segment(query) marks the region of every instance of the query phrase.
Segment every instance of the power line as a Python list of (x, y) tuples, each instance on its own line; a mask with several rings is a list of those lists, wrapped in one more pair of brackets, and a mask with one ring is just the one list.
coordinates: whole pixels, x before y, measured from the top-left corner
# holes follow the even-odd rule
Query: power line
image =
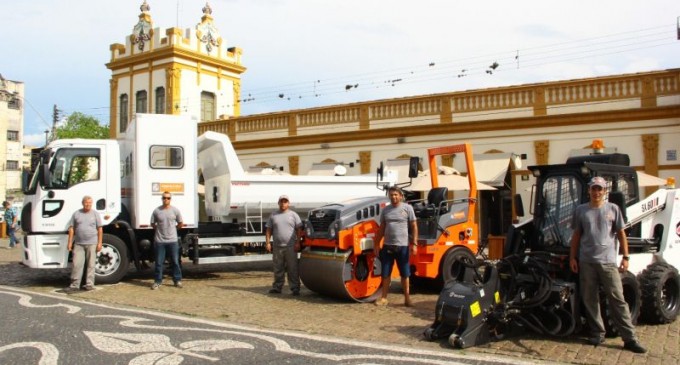
[[(660, 43), (670, 39), (667, 25), (552, 44), (504, 52), (429, 63), (413, 67), (400, 67), (389, 70), (376, 71), (329, 78), (319, 78), (302, 82), (243, 90), (238, 104), (242, 107), (253, 104), (263, 104), (277, 101), (290, 102), (298, 100), (307, 100), (350, 92), (354, 93), (395, 87), (400, 85), (443, 80), (472, 76), (492, 75), (496, 72), (518, 71), (505, 66), (509, 64), (514, 65), (522, 58), (522, 69), (581, 59), (598, 57), (650, 48), (671, 45), (677, 42)], [(110, 107), (106, 107), (74, 108), (73, 111), (107, 111), (96, 114), (108, 119)], [(200, 108), (200, 98), (184, 98), (181, 103), (183, 108)], [(236, 103), (220, 105), (224, 107), (235, 107)], [(675, 37), (675, 23), (673, 29), (673, 40)]]

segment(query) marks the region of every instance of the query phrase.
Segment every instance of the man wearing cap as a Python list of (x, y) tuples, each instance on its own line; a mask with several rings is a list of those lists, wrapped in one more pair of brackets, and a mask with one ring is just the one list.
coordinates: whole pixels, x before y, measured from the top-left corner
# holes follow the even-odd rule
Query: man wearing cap
[(289, 209), (289, 199), (287, 195), (281, 195), (278, 200), (279, 210), (272, 213), (266, 224), (266, 250), (273, 253), (274, 281), (269, 293), (274, 294), (280, 294), (284, 284), (284, 273), (288, 275), (288, 284), (294, 296), (298, 296), (300, 292), (300, 281), (298, 269), (298, 260), (297, 253), (300, 249), (300, 245), (299, 238), (302, 237), (302, 221), (297, 213)]
[(389, 187), (388, 194), (391, 203), (380, 211), (380, 226), (374, 241), (379, 242), (384, 238), (381, 250), (376, 244), (374, 248), (376, 255), (380, 258), (382, 277), (381, 289), (382, 287), (381, 297), (373, 303), (378, 306), (384, 306), (388, 304), (387, 298), (391, 282), (391, 275), (395, 260), (401, 277), (401, 283), (404, 294), (404, 306), (412, 307), (410, 296), (410, 270), (409, 261), (410, 253), (416, 254), (417, 249), (418, 235), (416, 216), (411, 205), (403, 202), (403, 192), (397, 187)]
[[(595, 346), (604, 343), (605, 330), (600, 312), (599, 290), (601, 286), (608, 300), (612, 318), (624, 342), (624, 349), (637, 353), (645, 353), (646, 349), (637, 340), (629, 309), (623, 295), (622, 283), (619, 273), (627, 271), (630, 258), (622, 214), (618, 206), (604, 200), (607, 189), (607, 181), (600, 176), (591, 178), (588, 187), (590, 202), (580, 205), (575, 209), (572, 224), (573, 230), (570, 253), (570, 267), (572, 271), (579, 274), (580, 289), (590, 333), (589, 343)], [(617, 239), (621, 246), (622, 258), (618, 268), (616, 260), (618, 252)]]

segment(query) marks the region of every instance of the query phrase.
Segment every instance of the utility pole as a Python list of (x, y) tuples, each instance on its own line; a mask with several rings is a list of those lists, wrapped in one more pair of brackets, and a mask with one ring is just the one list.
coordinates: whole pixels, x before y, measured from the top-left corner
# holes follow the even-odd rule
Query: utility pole
[(53, 124), (52, 129), (51, 140), (57, 139), (56, 138), (56, 132), (57, 124), (59, 120), (61, 111), (58, 109), (56, 104), (54, 104), (53, 109)]

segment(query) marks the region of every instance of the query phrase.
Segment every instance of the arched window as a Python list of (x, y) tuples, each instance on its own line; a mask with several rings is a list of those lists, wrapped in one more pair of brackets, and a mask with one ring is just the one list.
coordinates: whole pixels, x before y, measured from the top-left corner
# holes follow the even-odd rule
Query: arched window
[(120, 97), (119, 106), (119, 117), (120, 121), (119, 126), (119, 132), (124, 133), (127, 128), (128, 122), (128, 95), (123, 93)]
[(136, 113), (146, 113), (148, 112), (147, 105), (147, 94), (146, 90), (141, 90), (136, 93)]
[(201, 121), (210, 121), (215, 120), (215, 93), (205, 92), (205, 91), (201, 93)]
[(165, 90), (163, 87), (159, 87), (155, 89), (155, 113), (158, 114), (164, 114), (165, 112)]

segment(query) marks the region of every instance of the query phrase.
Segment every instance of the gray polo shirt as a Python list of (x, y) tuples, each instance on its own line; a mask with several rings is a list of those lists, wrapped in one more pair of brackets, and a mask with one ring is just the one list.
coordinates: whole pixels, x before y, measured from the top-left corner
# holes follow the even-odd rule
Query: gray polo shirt
[(413, 208), (408, 204), (402, 202), (396, 206), (390, 205), (386, 206), (381, 212), (380, 219), (381, 226), (385, 225), (384, 244), (386, 245), (409, 246), (409, 235), (408, 231), (410, 223), (416, 220), (416, 217)]
[(87, 212), (84, 212), (81, 208), (73, 213), (69, 226), (74, 228), (74, 243), (82, 245), (96, 245), (98, 242), (98, 228), (102, 226), (102, 222), (100, 216), (95, 210), (91, 209)]
[(618, 247), (616, 233), (625, 227), (622, 215), (618, 206), (611, 203), (607, 202), (600, 207), (596, 208), (590, 207), (588, 203), (580, 205), (575, 209), (572, 224), (572, 226), (575, 232), (580, 232), (579, 258), (580, 262), (589, 263), (616, 264), (616, 260), (618, 251)]

